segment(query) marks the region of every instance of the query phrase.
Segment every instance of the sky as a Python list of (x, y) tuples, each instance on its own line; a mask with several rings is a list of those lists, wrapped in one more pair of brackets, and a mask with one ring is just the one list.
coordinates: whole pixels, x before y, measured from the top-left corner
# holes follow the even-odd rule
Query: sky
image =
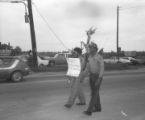
[[(77, 46), (79, 47), (81, 41), (87, 42), (86, 30), (92, 27), (97, 29), (94, 35), (92, 35), (91, 41), (96, 42), (100, 49), (103, 48), (107, 52), (112, 51), (116, 51), (116, 24), (117, 18), (116, 16), (118, 4), (120, 8), (119, 11), (119, 45), (123, 51), (145, 51), (145, 0), (33, 0), (33, 13), (36, 37), (37, 51), (45, 51), (43, 52), (52, 51), (62, 51), (66, 50), (71, 49)], [(3, 43), (8, 43), (10, 42), (12, 46), (20, 46), (24, 50), (30, 50), (31, 46), (30, 27), (28, 23), (26, 25), (24, 18), (25, 9), (23, 4), (18, 3), (14, 3), (0, 2), (0, 41)]]

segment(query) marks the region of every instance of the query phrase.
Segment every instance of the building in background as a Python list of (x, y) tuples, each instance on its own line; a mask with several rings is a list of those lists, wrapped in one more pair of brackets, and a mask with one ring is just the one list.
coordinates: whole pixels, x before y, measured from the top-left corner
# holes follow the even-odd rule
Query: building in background
[(137, 55), (136, 51), (124, 51), (124, 56), (129, 57), (135, 57)]
[(12, 49), (12, 45), (11, 47), (10, 43), (6, 44), (4, 44), (0, 42), (0, 56), (7, 56), (11, 55)]

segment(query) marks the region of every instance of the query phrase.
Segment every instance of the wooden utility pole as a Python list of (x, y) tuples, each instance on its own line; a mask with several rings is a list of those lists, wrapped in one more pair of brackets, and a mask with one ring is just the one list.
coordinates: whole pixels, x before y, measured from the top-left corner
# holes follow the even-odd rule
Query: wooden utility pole
[(117, 6), (117, 43), (116, 41), (117, 45), (117, 57), (119, 61), (119, 6)]
[(34, 68), (37, 68), (38, 67), (37, 54), (36, 40), (35, 34), (34, 23), (33, 18), (32, 5), (32, 1), (31, 0), (27, 0), (28, 2), (28, 9), (29, 15), (30, 29), (31, 36), (32, 48), (33, 60), (33, 64)]

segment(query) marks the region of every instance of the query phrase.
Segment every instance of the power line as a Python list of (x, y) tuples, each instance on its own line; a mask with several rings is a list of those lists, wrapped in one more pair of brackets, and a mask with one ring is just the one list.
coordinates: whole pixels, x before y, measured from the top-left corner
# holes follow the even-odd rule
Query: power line
[(47, 25), (49, 29), (54, 35), (58, 41), (62, 44), (64, 48), (68, 50), (68, 49), (62, 41), (54, 31), (50, 26), (47, 21), (45, 17), (44, 19), (44, 17), (40, 12), (38, 9), (38, 6), (37, 8), (36, 4), (33, 3), (34, 6), (37, 12), (42, 19)]
[(10, 3), (14, 1), (23, 2), (27, 1), (25, 0), (0, 0), (0, 2), (7, 2), (5, 3), (9, 2)]
[(120, 7), (120, 10), (132, 9), (141, 8), (145, 8), (145, 5), (137, 5), (139, 6), (135, 6), (125, 7)]
[(9, 0), (0, 0), (0, 2), (12, 2)]

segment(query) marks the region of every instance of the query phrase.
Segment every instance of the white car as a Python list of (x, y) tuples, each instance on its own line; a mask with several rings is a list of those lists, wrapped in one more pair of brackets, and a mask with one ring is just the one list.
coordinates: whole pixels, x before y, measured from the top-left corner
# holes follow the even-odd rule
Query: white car
[(108, 59), (104, 59), (104, 63), (109, 63), (113, 64), (117, 63), (117, 59), (115, 58), (106, 58)]
[(145, 61), (141, 59), (137, 59), (132, 57), (124, 57), (122, 58), (130, 60), (133, 65), (140, 64), (144, 64), (145, 62)]
[(46, 60), (39, 56), (37, 56), (38, 63), (38, 67), (47, 66), (49, 65), (49, 60)]
[(110, 57), (112, 58), (104, 59), (105, 64), (106, 63), (109, 63), (114, 64), (119, 62), (120, 63), (125, 63), (130, 64), (131, 62), (131, 61), (122, 57), (119, 58), (119, 59), (116, 57)]
[(131, 64), (132, 63), (131, 60), (123, 58), (124, 57), (120, 57), (119, 60), (120, 63), (126, 63)]

